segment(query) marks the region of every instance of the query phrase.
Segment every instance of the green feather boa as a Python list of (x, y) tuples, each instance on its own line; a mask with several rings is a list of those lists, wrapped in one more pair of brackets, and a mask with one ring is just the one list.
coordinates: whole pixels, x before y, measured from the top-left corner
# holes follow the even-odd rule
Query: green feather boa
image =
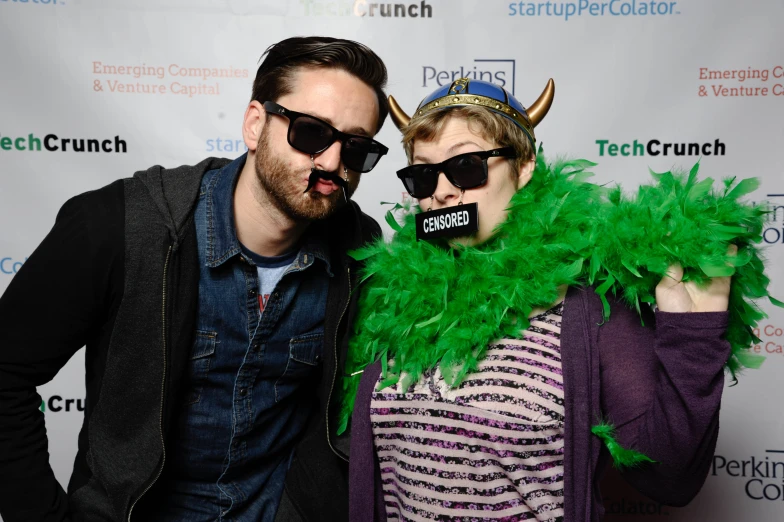
[(654, 463), (656, 462), (643, 454), (634, 450), (624, 448), (617, 442), (615, 429), (613, 425), (606, 422), (601, 422), (591, 428), (591, 432), (602, 440), (607, 448), (613, 460), (615, 467), (620, 468), (624, 468), (637, 467), (645, 463)]
[[(489, 342), (504, 337), (515, 337), (528, 326), (528, 316), (534, 308), (547, 307), (557, 300), (560, 285), (593, 285), (604, 303), (605, 319), (609, 319), (608, 291), (620, 296), (639, 311), (641, 303), (653, 303), (655, 287), (673, 262), (684, 266), (684, 279), (706, 282), (710, 277), (732, 275), (727, 336), (733, 350), (727, 367), (734, 377), (742, 367), (758, 368), (764, 358), (750, 354), (748, 348), (756, 339), (751, 329), (766, 315), (751, 301), (765, 296), (782, 306), (767, 293), (768, 280), (755, 244), (760, 242), (765, 211), (739, 202), (739, 198), (757, 188), (757, 180), (725, 180), (720, 191), (713, 190), (713, 179), (697, 180), (698, 163), (687, 173), (653, 174), (657, 184), (640, 186), (635, 198), (624, 195), (620, 187), (606, 188), (587, 182), (593, 163), (584, 160), (562, 161), (547, 166), (540, 149), (531, 181), (511, 198), (508, 217), (491, 239), (479, 246), (449, 248), (446, 243), (415, 240), (414, 212), (407, 213), (402, 227), (389, 212), (387, 220), (397, 233), (391, 242), (379, 241), (351, 254), (355, 259), (367, 261), (362, 273), (364, 283), (343, 383), (344, 399), (337, 432), (346, 430), (362, 370), (374, 361), (382, 361), (382, 387), (402, 381), (403, 389), (418, 380), (424, 371), (439, 365), (448, 385), (457, 386), (483, 359)], [(738, 245), (738, 254), (733, 259), (727, 255), (728, 242)]]

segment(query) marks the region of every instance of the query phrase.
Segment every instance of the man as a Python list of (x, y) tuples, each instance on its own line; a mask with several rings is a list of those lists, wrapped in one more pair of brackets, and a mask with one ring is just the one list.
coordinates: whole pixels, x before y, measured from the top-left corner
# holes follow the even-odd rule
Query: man
[[(256, 77), (241, 131), (249, 152), (232, 162), (214, 158), (168, 171), (158, 166), (66, 202), (52, 230), (18, 273), (0, 300), (0, 513), (4, 520), (173, 520), (196, 521), (339, 520), (347, 518), (346, 454), (332, 438), (335, 389), (353, 316), (357, 269), (346, 253), (381, 234), (378, 225), (349, 200), (363, 172), (371, 170), (387, 148), (373, 140), (388, 112), (383, 89), (387, 78), (384, 64), (371, 50), (353, 41), (311, 37), (287, 39), (270, 47)], [(35, 387), (50, 381), (75, 351), (86, 344), (86, 408), (74, 470), (65, 494), (49, 467), (44, 419)]]

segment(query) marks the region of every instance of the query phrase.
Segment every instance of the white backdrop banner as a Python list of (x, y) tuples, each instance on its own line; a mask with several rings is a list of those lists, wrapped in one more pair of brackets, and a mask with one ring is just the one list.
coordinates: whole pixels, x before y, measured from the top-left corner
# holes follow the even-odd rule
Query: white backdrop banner
[[(629, 192), (650, 179), (649, 169), (659, 172), (701, 161), (701, 175), (720, 179), (728, 176), (759, 177), (762, 185), (749, 199), (771, 210), (763, 237), (773, 296), (784, 297), (784, 156), (778, 148), (784, 141), (784, 59), (780, 23), (784, 18), (784, 3), (765, 0), (592, 1), (424, 0), (396, 2), (357, 0), (0, 0), (0, 286), (1, 293), (52, 225), (58, 209), (70, 196), (102, 186), (157, 163), (167, 167), (196, 163), (207, 156), (235, 157), (246, 151), (239, 131), (260, 55), (270, 44), (294, 35), (324, 35), (355, 39), (372, 47), (389, 66), (389, 90), (409, 112), (431, 91), (462, 76), (496, 82), (511, 91), (526, 106), (534, 101), (550, 77), (556, 81), (555, 103), (536, 133), (548, 156), (567, 155), (597, 161), (596, 182), (620, 182)], [(768, 357), (761, 369), (743, 374), (738, 385), (725, 390), (717, 452), (707, 483), (695, 501), (685, 508), (671, 508), (646, 500), (611, 475), (603, 488), (609, 520), (736, 521), (775, 522), (784, 520), (784, 418), (780, 404), (784, 365), (784, 310), (760, 303), (770, 317), (760, 323), (755, 351)], [(63, 485), (68, 483), (84, 408), (84, 355), (80, 351), (52, 381), (41, 388), (54, 472)], [(405, 193), (394, 172), (406, 163), (396, 128), (388, 121), (377, 139), (391, 148), (374, 172), (364, 175), (354, 199), (385, 227), (383, 201), (401, 200)], [(41, 299), (42, 316), (53, 313)]]

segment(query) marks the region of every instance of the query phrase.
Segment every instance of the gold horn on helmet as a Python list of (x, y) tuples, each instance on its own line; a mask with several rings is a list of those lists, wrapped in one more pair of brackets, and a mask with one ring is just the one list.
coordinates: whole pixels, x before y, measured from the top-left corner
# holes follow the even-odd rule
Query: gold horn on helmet
[(547, 114), (552, 104), (554, 95), (554, 81), (550, 78), (544, 90), (537, 100), (526, 110), (532, 126), (536, 126)]
[(402, 131), (403, 128), (408, 125), (411, 119), (399, 105), (396, 101), (392, 95), (388, 97), (390, 113), (391, 118), (398, 129)]

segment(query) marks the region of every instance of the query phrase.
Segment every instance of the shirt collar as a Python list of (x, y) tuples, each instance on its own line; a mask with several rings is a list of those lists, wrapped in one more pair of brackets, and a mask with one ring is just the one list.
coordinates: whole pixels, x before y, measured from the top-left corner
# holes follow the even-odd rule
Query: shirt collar
[(324, 236), (315, 230), (316, 227), (310, 226), (303, 236), (299, 253), (295, 265), (299, 264), (300, 267), (305, 268), (312, 263), (311, 259), (320, 259), (324, 264), (325, 270), (330, 277), (334, 276), (332, 274), (328, 245)]
[(206, 262), (207, 266), (213, 268), (219, 266), (241, 252), (240, 244), (236, 234), (233, 209), (233, 195), (237, 180), (247, 157), (246, 153), (220, 169), (208, 180), (205, 192), (207, 211), (207, 243)]

